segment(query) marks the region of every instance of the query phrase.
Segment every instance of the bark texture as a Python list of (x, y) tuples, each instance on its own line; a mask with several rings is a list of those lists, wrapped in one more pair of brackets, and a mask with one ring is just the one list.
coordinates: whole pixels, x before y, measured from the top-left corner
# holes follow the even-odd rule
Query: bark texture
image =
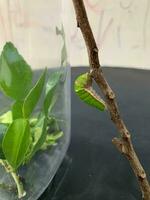
[(126, 157), (130, 164), (136, 177), (142, 193), (142, 199), (145, 200), (150, 200), (150, 187), (149, 182), (147, 178), (146, 173), (140, 162), (138, 157), (134, 149), (131, 139), (131, 135), (124, 122), (122, 118), (121, 117), (118, 107), (116, 99), (115, 94), (109, 85), (106, 79), (105, 78), (99, 61), (98, 50), (92, 30), (90, 25), (88, 19), (86, 11), (83, 0), (72, 0), (74, 5), (75, 13), (76, 13), (77, 25), (81, 30), (83, 37), (85, 41), (88, 53), (90, 68), (90, 73), (89, 73), (91, 77), (97, 84), (101, 90), (105, 98), (105, 99), (109, 113), (110, 113), (111, 119), (115, 125), (120, 135), (112, 140), (113, 143), (122, 154)]

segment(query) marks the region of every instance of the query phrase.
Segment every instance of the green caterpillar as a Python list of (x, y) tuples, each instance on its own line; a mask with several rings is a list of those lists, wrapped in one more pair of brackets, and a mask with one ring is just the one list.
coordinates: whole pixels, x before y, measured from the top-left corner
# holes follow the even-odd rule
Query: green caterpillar
[(95, 107), (100, 110), (103, 111), (106, 109), (106, 105), (105, 103), (96, 93), (91, 87), (87, 87), (88, 75), (88, 73), (84, 73), (86, 74), (83, 74), (77, 77), (76, 81), (75, 79), (74, 89), (76, 93), (82, 101), (91, 106)]

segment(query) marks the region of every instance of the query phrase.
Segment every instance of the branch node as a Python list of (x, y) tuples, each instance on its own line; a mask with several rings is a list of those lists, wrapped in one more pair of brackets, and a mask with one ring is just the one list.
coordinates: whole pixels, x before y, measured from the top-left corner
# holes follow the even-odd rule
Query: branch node
[(123, 137), (123, 139), (128, 141), (129, 139), (130, 141), (131, 136), (129, 132), (125, 133), (125, 135)]
[(124, 142), (121, 140), (123, 139), (117, 138), (116, 137), (112, 139), (112, 143), (116, 146), (119, 151), (124, 154), (127, 154), (127, 152)]
[(114, 92), (110, 89), (108, 92), (108, 95), (109, 99), (114, 99), (115, 97), (115, 96)]
[(145, 179), (146, 177), (146, 175), (144, 171), (143, 171), (139, 174), (138, 175), (138, 179), (142, 180), (141, 181)]

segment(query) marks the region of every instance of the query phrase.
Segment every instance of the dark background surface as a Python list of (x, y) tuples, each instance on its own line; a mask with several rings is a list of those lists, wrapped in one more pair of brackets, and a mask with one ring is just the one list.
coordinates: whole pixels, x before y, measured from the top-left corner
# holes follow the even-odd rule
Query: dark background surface
[[(39, 200), (140, 200), (141, 198), (137, 183), (128, 162), (126, 160), (116, 149), (111, 142), (112, 139), (117, 133), (115, 128), (111, 121), (107, 112), (101, 112), (81, 102), (78, 97), (74, 94), (72, 85), (72, 133), (71, 143), (65, 159), (49, 187)], [(135, 148), (148, 174), (150, 174), (150, 71), (138, 70), (134, 69), (104, 68), (104, 73), (113, 89), (116, 93), (122, 115), (128, 127), (132, 134), (132, 137)], [(76, 76), (84, 72), (88, 69), (86, 68), (74, 68), (72, 71), (72, 84)]]

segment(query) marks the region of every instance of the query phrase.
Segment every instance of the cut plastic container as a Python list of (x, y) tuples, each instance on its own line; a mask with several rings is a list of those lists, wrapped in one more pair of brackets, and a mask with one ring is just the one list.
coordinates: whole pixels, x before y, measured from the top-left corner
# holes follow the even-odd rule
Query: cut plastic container
[[(52, 180), (60, 165), (66, 153), (70, 139), (70, 71), (67, 48), (68, 44), (67, 37), (65, 33), (67, 21), (67, 17), (65, 17), (67, 6), (67, 0), (54, 0), (56, 1), (48, 0), (7, 0), (0, 2), (0, 8), (1, 12), (0, 19), (0, 28), (1, 32), (0, 37), (0, 52), (1, 52), (6, 42), (12, 42), (24, 58), (34, 71), (34, 79), (37, 80), (39, 74), (46, 67), (48, 68), (48, 72), (61, 70), (63, 73), (63, 83), (59, 85), (59, 97), (54, 108), (50, 114), (50, 115), (55, 116), (58, 120), (59, 125), (64, 134), (57, 144), (58, 145), (52, 147), (45, 151), (39, 151), (29, 163), (19, 169), (19, 173), (23, 179), (25, 189), (28, 194), (22, 199), (27, 200), (35, 200), (39, 198)], [(0, 200), (18, 200), (17, 193), (0, 187)], [(8, 185), (15, 186), (14, 181), (8, 172), (7, 174), (2, 166), (0, 166), (0, 184), (4, 183)], [(0, 97), (0, 113), (6, 112), (10, 101), (5, 98), (1, 92)]]

